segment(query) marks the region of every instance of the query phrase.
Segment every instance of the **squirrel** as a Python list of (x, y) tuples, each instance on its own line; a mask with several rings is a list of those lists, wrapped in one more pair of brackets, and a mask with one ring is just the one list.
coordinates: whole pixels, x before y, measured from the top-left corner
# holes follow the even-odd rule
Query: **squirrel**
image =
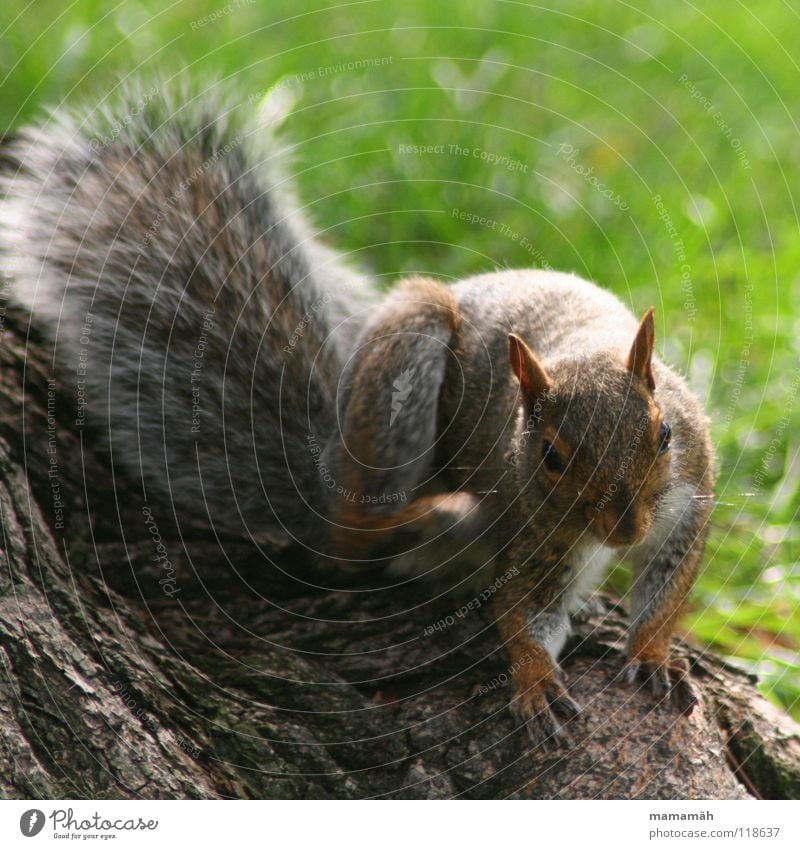
[(230, 95), (127, 87), (114, 108), (54, 111), (47, 120), (21, 131), (5, 153), (17, 167), (1, 182), (0, 247), (12, 291), (53, 345), (54, 364), (81, 402), (79, 424), (89, 426), (107, 442), (112, 459), (139, 477), (147, 497), (170, 505), (181, 522), (254, 538), (270, 555), (298, 542), (322, 561), (368, 569), (387, 561), (395, 574), (493, 588), (493, 613), (514, 674), (513, 712), (538, 747), (569, 743), (568, 720), (582, 710), (569, 694), (558, 659), (571, 627), (616, 556), (633, 563), (631, 626), (622, 678), (649, 682), (653, 694), (689, 715), (697, 701), (685, 664), (670, 657), (670, 636), (700, 564), (716, 478), (708, 418), (683, 379), (656, 356), (653, 308), (639, 322), (615, 295), (571, 274), (532, 269), (496, 271), (447, 285), (427, 277), (408, 278), (384, 295), (373, 280), (316, 238), (277, 163), (281, 152), (273, 134), (239, 113)]

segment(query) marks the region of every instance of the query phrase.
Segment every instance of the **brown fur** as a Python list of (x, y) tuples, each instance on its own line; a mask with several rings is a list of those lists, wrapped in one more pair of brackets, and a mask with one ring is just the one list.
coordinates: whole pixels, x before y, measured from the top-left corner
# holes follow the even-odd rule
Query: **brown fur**
[[(397, 495), (400, 487), (407, 501), (408, 493), (420, 482), (412, 471), (404, 478), (392, 474), (393, 450), (385, 416), (392, 406), (385, 396), (391, 392), (392, 378), (386, 367), (400, 363), (410, 350), (416, 363), (421, 342), (438, 335), (443, 343), (432, 352), (444, 359), (451, 339), (458, 330), (460, 319), (457, 303), (451, 292), (433, 280), (419, 277), (404, 281), (377, 314), (361, 341), (354, 367), (345, 379), (347, 399), (341, 430), (341, 447), (336, 465), (337, 495), (334, 499), (330, 516), (332, 552), (342, 556), (364, 556), (386, 544), (387, 535), (401, 529), (423, 535), (436, 532), (443, 521), (456, 522), (469, 512), (469, 504), (453, 493), (416, 498), (399, 511), (391, 509), (397, 502), (371, 504), (362, 500)], [(435, 412), (439, 386), (435, 379), (430, 386), (418, 387), (418, 394), (429, 400), (431, 410)], [(384, 492), (381, 487), (386, 479), (393, 481), (394, 492)], [(424, 438), (418, 449), (422, 452), (430, 448)], [(388, 469), (388, 478), (378, 475), (381, 468)]]
[[(536, 745), (565, 739), (564, 721), (580, 710), (564, 690), (556, 661), (586, 577), (582, 571), (596, 544), (631, 553), (634, 561), (633, 616), (626, 677), (645, 676), (658, 698), (670, 694), (684, 713), (695, 703), (685, 670), (668, 660), (669, 640), (682, 603), (694, 579), (701, 554), (714, 471), (706, 418), (680, 378), (656, 360), (653, 309), (637, 324), (619, 304), (598, 288), (556, 274), (540, 283), (534, 272), (505, 272), (446, 288), (429, 281), (414, 281), (378, 315), (366, 333), (348, 382), (343, 441), (358, 442), (359, 456), (339, 454), (338, 474), (359, 491), (384, 491), (404, 479), (422, 496), (403, 505), (360, 508), (352, 504), (333, 513), (342, 527), (333, 532), (340, 554), (401, 553), (405, 547), (420, 561), (422, 548), (435, 539), (478, 535), (498, 576), (514, 565), (519, 572), (496, 592), (494, 609), (518, 692), (511, 707), (527, 726)], [(387, 391), (399, 362), (412, 362), (435, 375), (423, 387), (427, 401), (392, 436), (378, 410), (388, 409)], [(662, 422), (671, 424), (675, 448), (662, 450)]]

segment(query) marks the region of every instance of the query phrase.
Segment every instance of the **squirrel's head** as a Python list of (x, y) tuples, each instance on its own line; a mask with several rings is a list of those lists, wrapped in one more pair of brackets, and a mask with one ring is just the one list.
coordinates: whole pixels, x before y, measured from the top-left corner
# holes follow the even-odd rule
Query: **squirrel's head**
[(651, 361), (654, 343), (654, 324), (652, 307), (644, 316), (627, 355), (616, 351), (598, 351), (556, 362), (545, 369), (524, 341), (512, 333), (509, 337), (510, 363), (520, 387), (525, 417), (517, 464), (547, 492), (547, 500), (572, 526), (574, 519), (584, 524), (600, 541), (612, 546), (626, 546), (640, 542), (651, 528), (659, 496), (665, 488), (669, 477), (670, 428), (654, 398), (655, 386)]

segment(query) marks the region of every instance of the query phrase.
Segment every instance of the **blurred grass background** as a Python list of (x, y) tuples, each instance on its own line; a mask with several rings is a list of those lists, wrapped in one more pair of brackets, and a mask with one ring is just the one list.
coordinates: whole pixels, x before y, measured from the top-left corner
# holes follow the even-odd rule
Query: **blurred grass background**
[[(451, 0), (368, 0), (351, 3), (195, 0), (125, 2), (4, 0), (0, 14), (0, 131), (7, 132), (38, 115), (43, 105), (103, 96), (127, 75), (189, 67), (197, 76), (233, 77), (242, 101), (275, 113), (287, 112), (286, 133), (298, 143), (295, 166), (303, 195), (325, 235), (386, 279), (417, 270), (451, 279), (501, 266), (547, 266), (576, 272), (611, 288), (638, 312), (657, 305), (659, 347), (667, 360), (687, 375), (711, 414), (720, 464), (718, 500), (706, 563), (683, 625), (692, 638), (759, 672), (765, 692), (800, 718), (800, 526), (795, 522), (800, 501), (800, 244), (795, 196), (800, 185), (798, 148), (800, 15), (785, 2), (715, 4), (594, 2), (582, 0), (542, 4), (489, 0), (471, 6)], [(407, 150), (433, 144), (427, 154)]]

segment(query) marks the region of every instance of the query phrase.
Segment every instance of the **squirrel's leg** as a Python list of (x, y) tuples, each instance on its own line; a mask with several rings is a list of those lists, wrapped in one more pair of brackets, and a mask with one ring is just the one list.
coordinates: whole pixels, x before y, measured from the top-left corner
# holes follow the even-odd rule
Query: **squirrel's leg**
[(580, 712), (582, 708), (567, 694), (557, 659), (569, 632), (569, 618), (561, 600), (556, 598), (538, 609), (531, 609), (531, 603), (545, 583), (540, 580), (534, 580), (535, 570), (525, 572), (505, 583), (496, 593), (493, 606), (498, 628), (511, 664), (511, 670), (516, 692), (510, 707), (517, 720), (524, 723), (535, 746), (557, 745), (570, 740), (561, 720), (569, 720)]
[(454, 338), (459, 326), (459, 308), (450, 290), (434, 281), (417, 277), (402, 284), (374, 315), (343, 376), (339, 432), (329, 452), (331, 474), (335, 484), (329, 516), (332, 556), (351, 559), (374, 555), (393, 556), (433, 538), (465, 533), (476, 523), (480, 501), (467, 492), (422, 495), (422, 488), (433, 479), (439, 399)]
[(686, 502), (678, 506), (676, 498), (670, 509), (675, 515), (669, 523), (669, 530), (637, 552), (634, 567), (632, 590), (632, 616), (627, 649), (628, 659), (623, 671), (624, 678), (630, 683), (641, 677), (648, 681), (655, 696), (660, 699), (669, 695), (680, 710), (689, 716), (697, 702), (688, 675), (688, 667), (683, 661), (669, 660), (670, 640), (681, 608), (696, 578), (705, 542), (708, 510), (694, 505), (688, 486)]

